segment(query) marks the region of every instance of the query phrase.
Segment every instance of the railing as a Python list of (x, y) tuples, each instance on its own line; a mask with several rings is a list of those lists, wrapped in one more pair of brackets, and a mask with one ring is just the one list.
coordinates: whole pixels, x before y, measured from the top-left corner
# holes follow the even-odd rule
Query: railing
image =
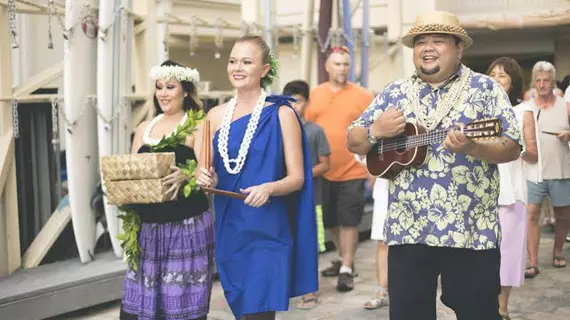
[(504, 14), (512, 12), (532, 12), (566, 8), (570, 8), (570, 0), (436, 0), (436, 9), (446, 11), (459, 15), (490, 14)]

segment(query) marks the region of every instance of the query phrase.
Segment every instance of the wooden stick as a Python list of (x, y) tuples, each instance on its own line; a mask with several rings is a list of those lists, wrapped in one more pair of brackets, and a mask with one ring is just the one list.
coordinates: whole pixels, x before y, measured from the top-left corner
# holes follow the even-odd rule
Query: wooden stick
[(226, 196), (238, 199), (245, 200), (247, 197), (247, 195), (239, 193), (223, 190), (210, 188), (206, 187), (202, 187), (202, 190), (206, 192), (212, 193), (218, 195)]
[(204, 141), (205, 145), (203, 146), (205, 159), (204, 157), (204, 164), (208, 171), (211, 166), (211, 149), (210, 128), (210, 122), (209, 120), (205, 120), (203, 131), (204, 133)]
[[(202, 149), (204, 166), (208, 171), (211, 166), (211, 141), (210, 137), (211, 135), (210, 128), (210, 124), (209, 120), (205, 120), (203, 128), (203, 138), (202, 142), (203, 144)], [(203, 191), (211, 193), (218, 195), (226, 196), (238, 199), (242, 199), (242, 200), (246, 199), (247, 195), (239, 193), (223, 190), (206, 187), (202, 187)]]

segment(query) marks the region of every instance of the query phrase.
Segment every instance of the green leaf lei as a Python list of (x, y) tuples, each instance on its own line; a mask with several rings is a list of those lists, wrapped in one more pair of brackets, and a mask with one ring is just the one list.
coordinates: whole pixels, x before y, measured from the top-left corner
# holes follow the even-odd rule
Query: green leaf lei
[[(141, 251), (138, 240), (138, 236), (141, 226), (141, 221), (139, 216), (128, 206), (119, 206), (118, 208), (122, 213), (118, 217), (122, 222), (124, 233), (117, 235), (117, 239), (122, 241), (121, 246), (123, 249), (128, 263), (134, 271), (138, 271)], [(186, 137), (194, 132), (205, 116), (202, 110), (196, 111), (190, 109), (187, 113), (188, 118), (183, 125), (178, 125), (175, 132), (168, 136), (163, 137), (158, 144), (151, 146), (151, 152), (159, 152), (168, 147), (174, 147), (178, 145), (184, 145), (186, 141)], [(181, 171), (189, 177), (188, 181), (181, 190), (185, 197), (189, 197), (194, 192), (200, 189), (197, 183), (196, 179), (197, 161), (188, 159), (185, 164), (178, 164)]]

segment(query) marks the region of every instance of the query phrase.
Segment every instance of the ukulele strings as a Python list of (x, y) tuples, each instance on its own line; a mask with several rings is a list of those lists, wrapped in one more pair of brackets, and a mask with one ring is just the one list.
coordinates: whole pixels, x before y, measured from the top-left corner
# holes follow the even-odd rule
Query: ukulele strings
[[(391, 151), (403, 148), (410, 148), (422, 146), (433, 143), (441, 141), (445, 138), (450, 130), (440, 130), (427, 133), (423, 133), (418, 135), (410, 136), (404, 136), (396, 138), (391, 139), (381, 145), (382, 149), (382, 152)], [(472, 130), (464, 129), (464, 133), (467, 133)], [(377, 150), (380, 151), (380, 144), (377, 145)]]

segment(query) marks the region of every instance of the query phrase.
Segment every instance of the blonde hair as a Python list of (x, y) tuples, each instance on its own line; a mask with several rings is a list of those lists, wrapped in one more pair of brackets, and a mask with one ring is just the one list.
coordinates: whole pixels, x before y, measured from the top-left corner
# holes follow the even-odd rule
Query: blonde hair
[(261, 79), (260, 84), (261, 88), (266, 88), (272, 85), (272, 84), (277, 77), (278, 67), (278, 62), (276, 58), (271, 53), (270, 47), (265, 40), (261, 36), (248, 34), (241, 37), (234, 43), (242, 43), (247, 42), (253, 44), (259, 48), (261, 52), (262, 64), (270, 64), (270, 69), (268, 73)]

